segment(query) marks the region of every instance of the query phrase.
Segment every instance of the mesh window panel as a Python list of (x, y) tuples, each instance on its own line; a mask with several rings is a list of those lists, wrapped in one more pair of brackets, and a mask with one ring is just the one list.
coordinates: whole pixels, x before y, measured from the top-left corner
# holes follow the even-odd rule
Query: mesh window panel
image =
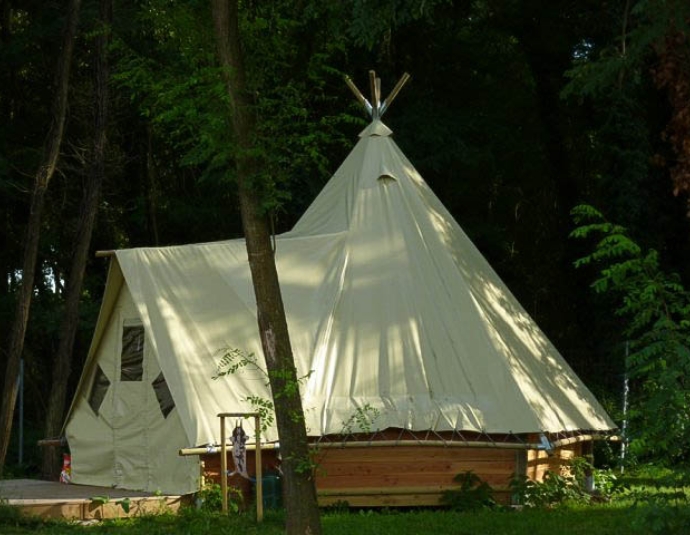
[(144, 328), (141, 326), (123, 326), (121, 363), (121, 381), (141, 381), (143, 376), (144, 334)]
[(162, 373), (162, 371), (152, 383), (152, 385), (162, 413), (164, 418), (167, 418), (168, 414), (172, 411), (175, 405), (166, 381)]
[(98, 415), (100, 407), (111, 383), (99, 365), (97, 366), (88, 400), (88, 402), (94, 412)]

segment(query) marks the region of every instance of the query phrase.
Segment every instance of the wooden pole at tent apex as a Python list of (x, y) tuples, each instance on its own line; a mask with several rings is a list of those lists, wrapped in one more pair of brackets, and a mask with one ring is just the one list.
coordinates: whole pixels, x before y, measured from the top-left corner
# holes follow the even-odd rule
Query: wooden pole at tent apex
[(345, 76), (345, 82), (358, 100), (364, 107), (369, 116), (374, 120), (380, 119), (387, 110), (402, 88), (411, 77), (406, 71), (402, 76), (386, 99), (381, 102), (381, 79), (377, 78), (374, 70), (369, 70), (369, 82), (371, 94), (371, 101), (367, 100), (351, 79), (349, 76)]
[(263, 518), (263, 495), (261, 453), (261, 424), (260, 413), (220, 413), (217, 415), (220, 419), (221, 460), (221, 478), (222, 510), (223, 514), (228, 514), (228, 484), (226, 426), (225, 422), (225, 418), (249, 418), (254, 417), (255, 421), (255, 477), (257, 522), (262, 522)]

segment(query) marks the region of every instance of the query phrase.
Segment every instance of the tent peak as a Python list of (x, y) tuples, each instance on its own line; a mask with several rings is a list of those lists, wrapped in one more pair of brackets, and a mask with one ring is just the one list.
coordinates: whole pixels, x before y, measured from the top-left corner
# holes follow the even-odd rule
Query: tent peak
[(369, 71), (371, 95), (371, 101), (367, 100), (348, 76), (345, 76), (345, 81), (357, 99), (363, 106), (374, 122), (380, 119), (390, 106), (392, 102), (405, 84), (411, 77), (406, 71), (402, 76), (391, 92), (388, 97), (381, 102), (381, 79), (377, 77), (374, 70)]
[(374, 119), (361, 133), (360, 131), (359, 137), (380, 136), (390, 136), (394, 132), (378, 119)]

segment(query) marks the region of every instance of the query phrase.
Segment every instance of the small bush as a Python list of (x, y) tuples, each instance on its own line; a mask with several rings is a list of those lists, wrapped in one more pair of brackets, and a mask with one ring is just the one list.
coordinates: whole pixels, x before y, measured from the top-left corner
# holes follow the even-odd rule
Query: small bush
[(575, 481), (573, 477), (559, 475), (551, 472), (547, 472), (542, 482), (533, 481), (524, 476), (515, 476), (510, 483), (510, 487), (517, 503), (529, 508), (541, 508), (550, 507), (567, 501), (574, 502), (589, 502), (589, 497)]
[[(546, 473), (542, 482), (533, 481), (522, 475), (516, 476), (511, 480), (510, 485), (514, 498), (517, 503), (526, 507), (536, 508), (551, 507), (565, 502), (588, 503), (594, 498), (600, 500), (607, 500), (614, 494), (620, 492), (621, 486), (612, 470), (597, 470), (586, 459), (576, 458), (570, 464), (570, 475), (562, 475), (551, 472)], [(590, 493), (587, 489), (586, 481), (589, 474), (594, 478), (594, 492)]]
[[(197, 503), (199, 508), (204, 511), (213, 512), (221, 511), (222, 507), (222, 492), (220, 484), (209, 484), (197, 493)], [(237, 513), (242, 510), (244, 503), (243, 496), (239, 488), (228, 486), (228, 510)]]
[(449, 506), (454, 510), (459, 511), (473, 511), (481, 509), (486, 509), (496, 505), (493, 495), (492, 487), (471, 471), (463, 473), (456, 475), (453, 480), (460, 484), (460, 488), (451, 490), (444, 491), (440, 502)]

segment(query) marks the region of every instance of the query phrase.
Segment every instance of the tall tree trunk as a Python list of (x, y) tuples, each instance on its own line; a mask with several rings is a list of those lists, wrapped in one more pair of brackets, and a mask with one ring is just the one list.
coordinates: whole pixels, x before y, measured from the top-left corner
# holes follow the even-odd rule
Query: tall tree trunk
[(219, 60), (225, 71), (225, 80), (229, 97), (234, 131), (239, 148), (237, 160), (237, 177), (240, 206), (252, 279), (257, 303), (258, 324), (273, 397), (283, 460), (282, 468), (285, 476), (285, 495), (287, 515), (287, 533), (291, 535), (304, 534), (321, 534), (321, 528), (313, 474), (309, 466), (309, 451), (297, 376), (277, 274), (268, 218), (261, 208), (261, 200), (252, 182), (258, 163), (250, 154), (256, 127), (246, 90), (246, 82), (239, 33), (237, 0), (211, 0)]
[[(670, 175), (674, 185), (673, 194), (678, 195), (682, 193), (686, 195), (690, 194), (690, 34), (671, 27), (667, 36), (654, 46), (657, 57), (657, 64), (652, 71), (657, 87), (666, 89), (671, 110), (671, 115), (662, 135), (663, 139), (671, 145), (675, 158), (670, 168)], [(690, 218), (690, 198), (687, 198), (688, 210), (687, 214)], [(690, 24), (690, 16), (686, 22)]]
[[(112, 14), (112, 0), (100, 0), (100, 33), (97, 38), (94, 74), (94, 102), (95, 106), (94, 131), (91, 165), (80, 212), (80, 217), (75, 239), (75, 247), (65, 293), (65, 308), (61, 325), (59, 343), (53, 369), (51, 390), (48, 402), (44, 432), (47, 438), (58, 436), (61, 431), (65, 407), (69, 377), (71, 372), (72, 354), (79, 321), (80, 300), (88, 254), (105, 174), (105, 162), (107, 138), (107, 122), (109, 102), (108, 82), (109, 78), (108, 48), (111, 34)], [(60, 466), (57, 449), (46, 446), (43, 451), (43, 462), (42, 471), (45, 478), (53, 479), (58, 475)]]
[[(0, 223), (4, 228), (0, 245), (0, 296), (8, 295), (10, 289), (9, 281), (12, 268), (10, 260), (9, 247), (9, 238), (11, 230), (10, 201), (5, 198), (0, 200), (2, 219)], [(15, 67), (6, 65), (3, 83), (4, 84), (3, 93), (0, 97), (2, 104), (0, 111), (0, 116), (6, 125), (11, 125), (13, 116), (13, 100), (15, 93)], [(12, 31), (11, 25), (12, 17), (12, 8), (10, 0), (0, 0), (0, 43), (4, 49), (11, 45)], [(0, 341), (4, 340), (4, 329), (0, 327)], [(0, 151), (5, 149), (1, 146)]]
[(21, 285), (17, 296), (15, 316), (11, 329), (6, 358), (7, 362), (0, 414), (0, 476), (2, 475), (10, 439), (13, 416), (17, 393), (17, 376), (26, 333), (34, 281), (41, 225), (41, 219), (47, 188), (56, 166), (62, 141), (66, 114), (70, 70), (77, 27), (81, 0), (69, 0), (62, 46), (57, 63), (54, 97), (51, 110), (51, 120), (42, 156), (42, 160), (35, 175), (31, 197), (29, 217), (25, 236)]
[(158, 172), (154, 156), (152, 144), (153, 133), (152, 128), (148, 125), (147, 130), (146, 164), (147, 192), (146, 190), (149, 227), (149, 238), (154, 246), (158, 246), (160, 242), (159, 238), (157, 212), (158, 186)]

